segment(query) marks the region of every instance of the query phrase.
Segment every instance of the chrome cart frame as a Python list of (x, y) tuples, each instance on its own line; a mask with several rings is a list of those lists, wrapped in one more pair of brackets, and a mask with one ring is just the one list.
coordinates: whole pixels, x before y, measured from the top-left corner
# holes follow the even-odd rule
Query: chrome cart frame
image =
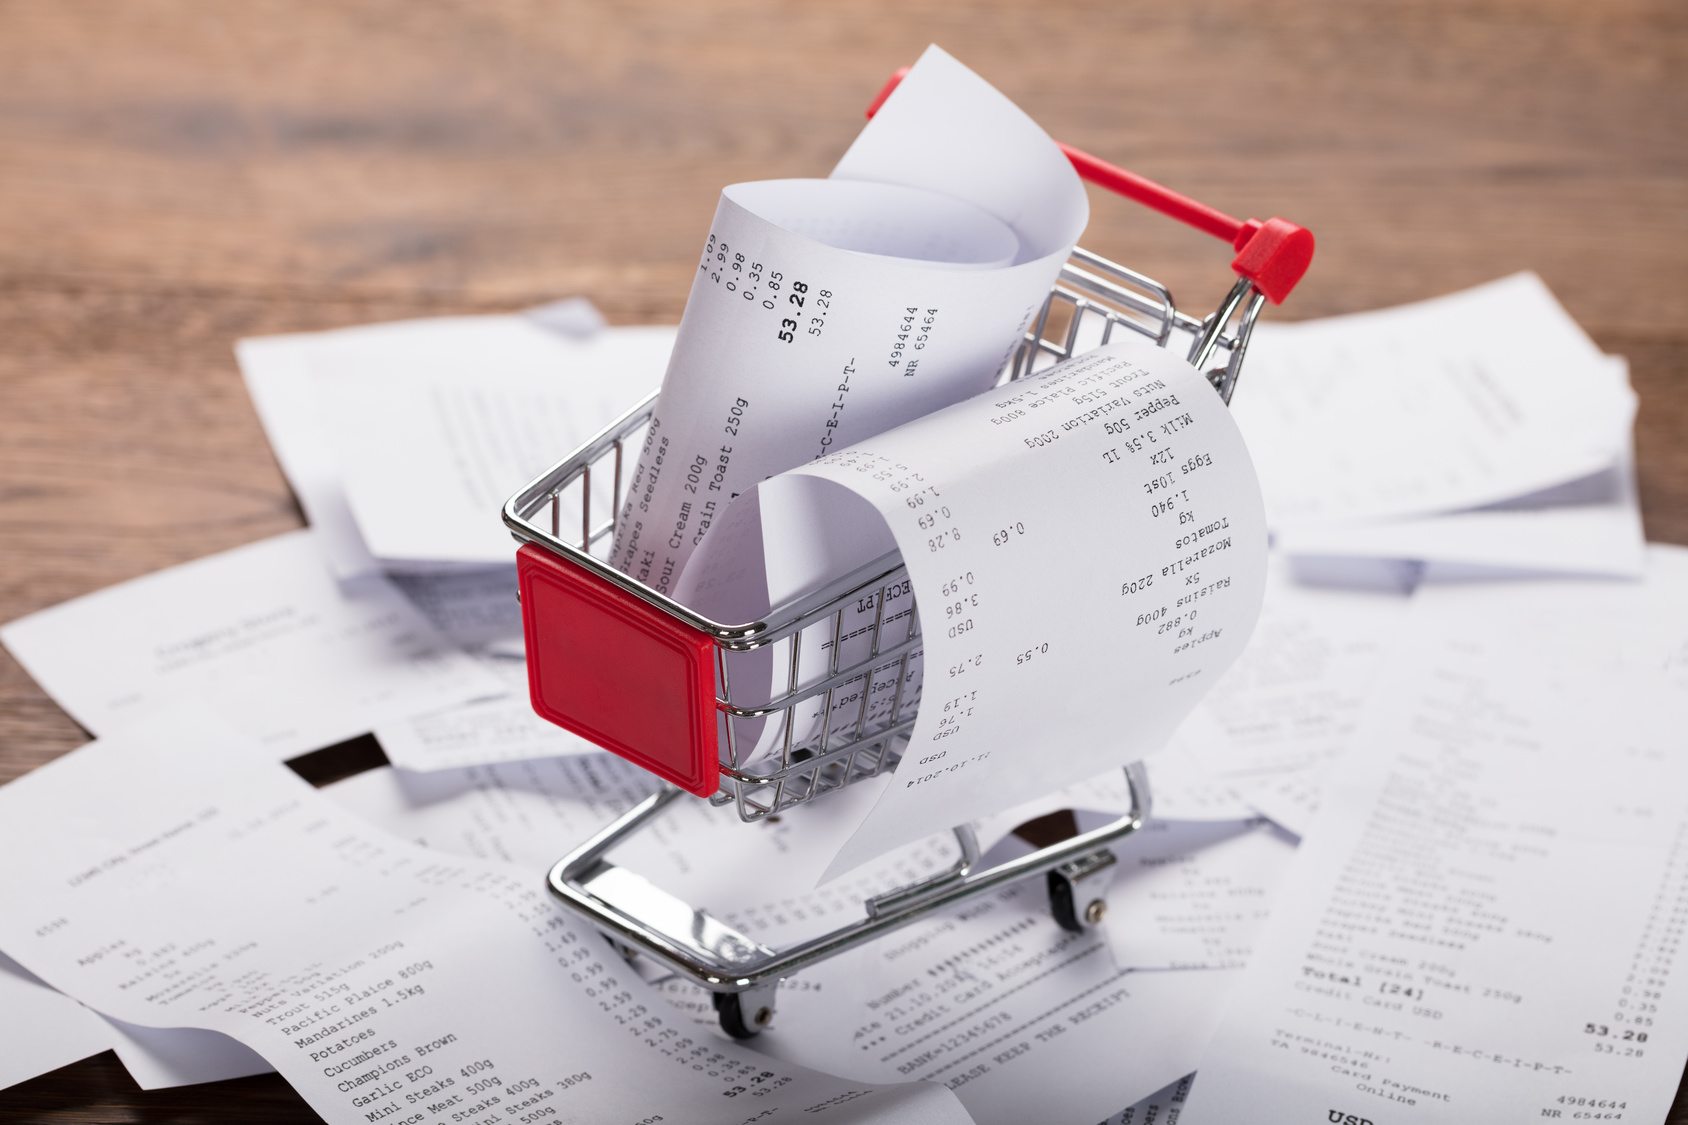
[[(1054, 915), (1063, 926), (1078, 931), (1100, 922), (1116, 860), (1109, 847), (1141, 827), (1151, 811), (1150, 791), (1140, 763), (1125, 767), (1132, 809), (1113, 822), (984, 870), (973, 828), (954, 828), (960, 858), (937, 875), (866, 900), (861, 920), (782, 950), (771, 949), (605, 857), (690, 792), (754, 822), (896, 768), (920, 704), (911, 665), (922, 656), (922, 636), (906, 567), (895, 551), (750, 623), (714, 622), (605, 562), (624, 500), (624, 470), (648, 429), (657, 397), (653, 394), (507, 501), (502, 518), (517, 541), (535, 710), (667, 779), (663, 788), (557, 862), (547, 879), (555, 896), (628, 954), (637, 954), (712, 991), (723, 1029), (746, 1038), (771, 1024), (779, 980), (954, 904), (1016, 880), (1045, 876)], [(1266, 301), (1286, 296), (1312, 259), (1312, 235), (1281, 219), (1241, 222), (1074, 150), (1067, 151), (1082, 175), (1235, 243), (1237, 279), (1216, 309), (1201, 320), (1180, 312), (1165, 285), (1083, 249), (1076, 250), (998, 381), (1021, 379), (1125, 329), (1167, 348), (1176, 341), (1227, 403), (1236, 387), (1254, 325)], [(542, 680), (602, 674), (624, 648), (665, 663), (680, 669), (674, 691), (689, 693), (674, 739), (654, 739), (619, 728), (613, 706), (593, 716), (549, 698)], [(728, 657), (770, 648), (788, 673), (771, 698), (741, 698), (732, 687)], [(846, 661), (840, 657), (846, 608), (875, 608), (864, 656)], [(823, 645), (825, 673), (803, 678), (804, 645)]]

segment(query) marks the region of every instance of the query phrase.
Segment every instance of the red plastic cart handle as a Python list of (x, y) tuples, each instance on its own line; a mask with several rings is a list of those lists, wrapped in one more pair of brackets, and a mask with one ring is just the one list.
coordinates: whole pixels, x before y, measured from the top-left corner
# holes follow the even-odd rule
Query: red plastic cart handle
[[(1061, 148), (1082, 178), (1232, 244), (1237, 253), (1232, 263), (1233, 272), (1252, 281), (1274, 305), (1282, 303), (1309, 268), (1314, 252), (1314, 236), (1305, 228), (1281, 218), (1239, 220), (1152, 181), (1062, 143)], [(911, 69), (903, 66), (894, 73), (867, 109), (867, 118), (872, 118)]]

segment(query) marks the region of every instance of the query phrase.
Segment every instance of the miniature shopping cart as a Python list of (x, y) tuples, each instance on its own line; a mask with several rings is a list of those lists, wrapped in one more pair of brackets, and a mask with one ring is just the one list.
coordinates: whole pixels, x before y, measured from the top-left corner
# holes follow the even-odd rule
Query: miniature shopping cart
[[(980, 848), (970, 825), (953, 829), (960, 858), (938, 874), (865, 901), (863, 918), (824, 935), (775, 951), (604, 857), (688, 793), (735, 810), (752, 823), (894, 769), (906, 746), (920, 704), (913, 671), (923, 640), (906, 567), (895, 551), (750, 623), (723, 623), (705, 618), (605, 562), (622, 508), (625, 455), (638, 448), (654, 411), (655, 393), (506, 502), (502, 517), (516, 539), (532, 703), (539, 714), (662, 778), (662, 788), (558, 862), (548, 875), (551, 891), (631, 957), (643, 957), (710, 990), (723, 1030), (744, 1039), (771, 1024), (777, 983), (802, 969), (972, 896), (1023, 878), (1045, 875), (1055, 920), (1075, 932), (1099, 923), (1115, 858), (1108, 846), (1139, 828), (1150, 814), (1150, 792), (1140, 763), (1125, 767), (1132, 810), (1112, 823), (1037, 847), (1029, 854), (980, 870)], [(1083, 177), (1233, 243), (1236, 281), (1216, 310), (1200, 321), (1178, 310), (1168, 289), (1149, 278), (1081, 249), (1075, 251), (1000, 380), (1018, 379), (1124, 330), (1143, 334), (1165, 348), (1176, 339), (1228, 404), (1263, 303), (1281, 301), (1305, 272), (1314, 251), (1311, 233), (1282, 219), (1242, 222), (1076, 150), (1064, 149)], [(729, 673), (735, 655), (770, 648), (781, 669), (772, 699), (736, 694)], [(859, 604), (877, 606), (865, 656), (841, 663), (842, 623)], [(804, 675), (803, 648), (819, 643), (825, 656), (822, 675)], [(901, 78), (899, 71), (867, 113), (871, 117)], [(771, 753), (765, 731), (783, 731)]]

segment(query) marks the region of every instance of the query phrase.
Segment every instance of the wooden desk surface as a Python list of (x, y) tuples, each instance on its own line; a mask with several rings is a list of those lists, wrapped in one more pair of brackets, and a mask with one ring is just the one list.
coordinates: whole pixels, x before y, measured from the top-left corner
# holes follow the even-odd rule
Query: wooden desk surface
[[(1536, 269), (1604, 348), (1628, 356), (1642, 403), (1638, 429), (1641, 494), (1651, 538), (1688, 544), (1688, 7), (1675, 0), (1279, 0), (803, 4), (723, 0), (656, 3), (131, 0), (124, 4), (46, 0), (0, 4), (0, 622), (159, 568), (297, 527), (303, 520), (271, 456), (230, 352), (236, 337), (435, 314), (503, 310), (586, 293), (617, 323), (677, 321), (719, 187), (738, 180), (825, 174), (860, 126), (863, 107), (889, 72), (935, 40), (995, 83), (1059, 137), (1239, 215), (1292, 217), (1318, 234), (1318, 261), (1281, 316), (1300, 319), (1419, 299), (1523, 269)], [(142, 1095), (108, 1053), (0, 1094), (0, 1118), (61, 1122), (316, 1121), (275, 1076)], [(1204, 237), (1099, 194), (1085, 244), (1168, 282), (1183, 303), (1210, 304), (1227, 283), (1225, 250)], [(75, 747), (86, 737), (10, 659), (0, 654), (0, 783)]]

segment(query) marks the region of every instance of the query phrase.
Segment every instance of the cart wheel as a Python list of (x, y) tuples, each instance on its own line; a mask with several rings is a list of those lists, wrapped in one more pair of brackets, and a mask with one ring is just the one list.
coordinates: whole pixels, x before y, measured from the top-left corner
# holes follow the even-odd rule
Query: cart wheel
[(1076, 912), (1071, 883), (1052, 871), (1047, 875), (1047, 882), (1051, 913), (1055, 921), (1065, 930), (1075, 933), (1083, 932), (1084, 927)]
[(1073, 883), (1057, 872), (1051, 871), (1047, 878), (1051, 912), (1054, 918), (1061, 927), (1073, 933), (1081, 933), (1100, 923), (1106, 911), (1106, 900), (1099, 898), (1092, 900), (1085, 905), (1082, 918), (1075, 900)]
[(711, 994), (721, 1028), (734, 1039), (750, 1039), (758, 1035), (772, 1020), (773, 1012), (770, 1007), (760, 1007), (748, 1020), (743, 1010), (740, 993), (715, 993)]
[(1052, 916), (1061, 927), (1073, 933), (1084, 933), (1101, 924), (1107, 911), (1106, 894), (1117, 860), (1111, 851), (1104, 849), (1061, 865), (1047, 874), (1047, 888)]

